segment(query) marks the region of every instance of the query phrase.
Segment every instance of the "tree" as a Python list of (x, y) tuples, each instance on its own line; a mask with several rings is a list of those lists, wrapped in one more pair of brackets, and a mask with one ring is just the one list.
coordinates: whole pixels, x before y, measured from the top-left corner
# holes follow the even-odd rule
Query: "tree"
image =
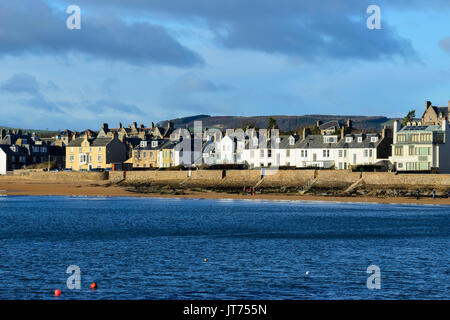
[(402, 123), (403, 126), (406, 126), (407, 123), (413, 121), (413, 120), (415, 117), (415, 110), (410, 110), (412, 111), (409, 111), (407, 115), (403, 118)]
[(268, 121), (267, 129), (273, 129), (278, 128), (278, 126), (276, 120), (272, 117), (270, 117)]

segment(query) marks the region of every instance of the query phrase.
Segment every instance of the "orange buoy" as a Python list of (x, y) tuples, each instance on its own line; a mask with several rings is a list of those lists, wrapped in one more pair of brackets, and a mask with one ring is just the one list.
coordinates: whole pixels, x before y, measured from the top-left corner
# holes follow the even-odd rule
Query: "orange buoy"
[(55, 297), (56, 296), (60, 296), (61, 294), (61, 290), (60, 289), (56, 289), (54, 292)]
[(97, 285), (94, 281), (90, 286), (91, 289), (96, 289), (97, 287)]
[(207, 262), (209, 260), (205, 258), (204, 261)]

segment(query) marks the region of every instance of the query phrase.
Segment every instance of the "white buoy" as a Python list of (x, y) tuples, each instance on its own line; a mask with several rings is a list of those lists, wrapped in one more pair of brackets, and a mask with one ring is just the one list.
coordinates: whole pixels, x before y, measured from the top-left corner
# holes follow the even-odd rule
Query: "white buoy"
[(309, 275), (310, 272), (308, 271), (307, 270), (305, 274), (308, 275)]

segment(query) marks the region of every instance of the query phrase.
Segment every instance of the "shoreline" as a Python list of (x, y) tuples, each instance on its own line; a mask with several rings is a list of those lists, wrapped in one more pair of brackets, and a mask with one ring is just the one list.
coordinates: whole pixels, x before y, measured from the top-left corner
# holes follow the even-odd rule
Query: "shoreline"
[(200, 192), (189, 190), (184, 190), (184, 193), (177, 194), (161, 193), (140, 193), (128, 191), (125, 187), (108, 185), (107, 181), (81, 181), (74, 183), (62, 183), (58, 182), (17, 180), (9, 178), (0, 178), (0, 195), (23, 196), (81, 196), (104, 197), (144, 197), (148, 198), (207, 199), (252, 200), (283, 201), (311, 201), (351, 203), (357, 203), (402, 204), (406, 205), (410, 204), (421, 205), (450, 205), (450, 198), (438, 198), (434, 199), (427, 197), (422, 197), (418, 200), (412, 197), (384, 197), (362, 196), (331, 196), (309, 195), (270, 193), (264, 194), (246, 195), (234, 193), (218, 192)]

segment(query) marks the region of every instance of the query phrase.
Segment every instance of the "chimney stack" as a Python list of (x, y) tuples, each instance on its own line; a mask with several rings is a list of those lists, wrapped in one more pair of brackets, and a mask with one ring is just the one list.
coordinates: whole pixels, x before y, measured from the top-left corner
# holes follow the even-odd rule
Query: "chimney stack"
[(322, 123), (322, 121), (321, 120), (317, 120), (316, 125), (318, 128)]
[(123, 123), (119, 122), (119, 127), (118, 125), (119, 129), (122, 129), (122, 124)]
[(133, 129), (137, 129), (137, 122), (133, 122)]
[(102, 128), (105, 133), (108, 132), (108, 123), (103, 123)]
[(153, 121), (152, 123), (151, 121), (151, 129), (153, 130), (155, 126)]
[(341, 129), (341, 140), (344, 139), (345, 133), (345, 126), (342, 126)]
[(353, 120), (349, 119), (347, 121), (347, 127), (350, 132), (352, 129), (352, 121)]
[(307, 127), (303, 128), (302, 135), (303, 140), (307, 139), (306, 138), (310, 133), (310, 132), (309, 128), (305, 128)]
[(431, 101), (426, 101), (426, 109), (427, 109), (432, 106), (432, 105)]

